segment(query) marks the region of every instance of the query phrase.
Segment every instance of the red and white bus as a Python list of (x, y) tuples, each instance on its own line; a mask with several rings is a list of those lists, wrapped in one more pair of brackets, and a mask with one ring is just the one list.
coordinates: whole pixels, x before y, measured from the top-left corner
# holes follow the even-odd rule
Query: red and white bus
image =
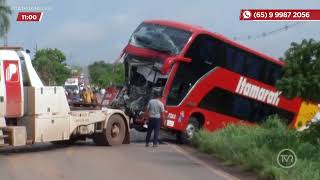
[(184, 139), (189, 139), (197, 129), (204, 128), (210, 131), (221, 128), (230, 123), (244, 122), (249, 124), (264, 121), (268, 115), (278, 114), (286, 119), (289, 125), (296, 126), (297, 117), (301, 104), (301, 98), (287, 99), (275, 87), (276, 81), (281, 77), (283, 62), (239, 44), (218, 34), (210, 32), (200, 27), (169, 21), (157, 20), (145, 21), (135, 30), (123, 52), (122, 59), (125, 65), (126, 79), (130, 99), (128, 107), (129, 114), (137, 120), (149, 98), (150, 91), (157, 89), (163, 89), (163, 99), (167, 112), (167, 117), (163, 124), (163, 128), (177, 133)]

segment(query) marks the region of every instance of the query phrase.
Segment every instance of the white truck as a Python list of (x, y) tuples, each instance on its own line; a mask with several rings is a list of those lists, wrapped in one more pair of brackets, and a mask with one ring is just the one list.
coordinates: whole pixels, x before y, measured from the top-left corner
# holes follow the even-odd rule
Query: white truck
[(52, 87), (44, 86), (32, 65), (29, 54), (21, 48), (0, 48), (0, 146), (24, 146), (22, 145), (44, 142), (64, 143), (71, 142), (80, 139), (92, 138), (97, 145), (116, 145), (125, 143), (129, 143), (130, 138), (128, 118), (123, 111), (109, 108), (98, 110), (83, 110), (71, 111), (66, 98), (63, 87), (56, 86)]
[(78, 94), (79, 94), (80, 90), (79, 86), (79, 82), (78, 78), (68, 78), (65, 82), (64, 87), (67, 92), (74, 92)]

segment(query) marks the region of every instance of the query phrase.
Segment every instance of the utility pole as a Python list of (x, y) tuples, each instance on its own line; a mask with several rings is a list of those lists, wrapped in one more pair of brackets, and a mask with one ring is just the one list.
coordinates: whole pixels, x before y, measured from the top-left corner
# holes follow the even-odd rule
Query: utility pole
[(35, 46), (32, 51), (33, 57), (34, 57), (38, 50), (38, 46), (36, 42), (35, 45)]
[(8, 43), (8, 38), (6, 33), (4, 36), (4, 47), (7, 47)]
[(72, 52), (70, 52), (69, 57), (69, 65), (73, 65), (72, 62)]

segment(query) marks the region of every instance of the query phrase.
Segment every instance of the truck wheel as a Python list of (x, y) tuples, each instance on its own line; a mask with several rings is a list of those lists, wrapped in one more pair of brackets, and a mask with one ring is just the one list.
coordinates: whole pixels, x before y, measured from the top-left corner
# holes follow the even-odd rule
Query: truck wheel
[(123, 143), (126, 135), (126, 129), (127, 131), (126, 125), (123, 118), (119, 115), (115, 114), (117, 115), (112, 115), (108, 121), (107, 126), (104, 130), (102, 134), (96, 134), (93, 139), (94, 142), (98, 145), (111, 145), (109, 146), (119, 145)]
[(199, 131), (200, 127), (199, 121), (194, 117), (190, 117), (190, 118), (185, 130), (183, 132), (177, 133), (177, 139), (178, 143), (187, 144), (189, 144), (190, 143), (192, 138), (197, 131)]

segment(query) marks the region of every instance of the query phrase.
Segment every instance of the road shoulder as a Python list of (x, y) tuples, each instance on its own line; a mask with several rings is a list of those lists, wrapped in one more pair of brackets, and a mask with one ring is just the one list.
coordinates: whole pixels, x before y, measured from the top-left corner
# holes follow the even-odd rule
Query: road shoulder
[(184, 155), (185, 156), (189, 159), (199, 164), (200, 164), (214, 173), (219, 175), (227, 179), (240, 179), (253, 180), (257, 180), (260, 178), (254, 173), (249, 171), (245, 171), (244, 169), (239, 166), (234, 166), (236, 165), (229, 166), (225, 164), (222, 160), (217, 157), (216, 157), (200, 152), (192, 147), (187, 145), (178, 145), (170, 143), (167, 144), (174, 149), (179, 153)]

